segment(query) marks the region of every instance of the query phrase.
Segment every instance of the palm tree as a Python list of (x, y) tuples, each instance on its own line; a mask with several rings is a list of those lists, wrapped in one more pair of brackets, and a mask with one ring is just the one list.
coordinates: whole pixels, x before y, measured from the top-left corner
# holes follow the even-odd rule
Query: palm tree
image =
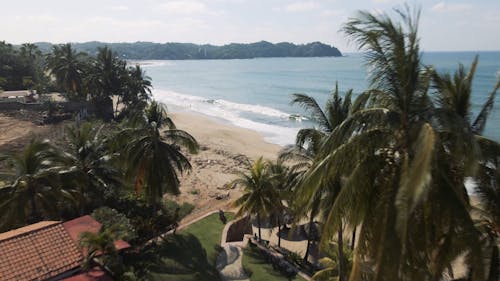
[(85, 82), (87, 90), (90, 94), (90, 98), (104, 118), (108, 119), (112, 118), (114, 114), (112, 97), (117, 96), (121, 96), (125, 90), (127, 71), (126, 66), (126, 62), (119, 59), (113, 51), (107, 47), (98, 48), (98, 53), (90, 68), (90, 72)]
[[(118, 134), (118, 139), (125, 145), (124, 149), (128, 172), (133, 178), (137, 195), (141, 194), (144, 186), (145, 196), (148, 201), (156, 210), (159, 202), (165, 193), (179, 194), (179, 183), (178, 174), (189, 171), (191, 167), (190, 163), (179, 147), (184, 147), (191, 153), (196, 153), (198, 149), (198, 145), (195, 139), (185, 131), (177, 129), (171, 119), (167, 115), (163, 105), (153, 101), (146, 109), (143, 115), (136, 118), (131, 124), (132, 127), (126, 128)], [(166, 127), (162, 134), (161, 129)]]
[(115, 110), (116, 114), (118, 110), (118, 104), (121, 103), (126, 107), (121, 112), (128, 112), (136, 110), (142, 110), (147, 104), (147, 103), (151, 98), (151, 90), (152, 86), (151, 82), (151, 78), (146, 75), (139, 65), (134, 66), (136, 67), (128, 67), (124, 75), (124, 82), (125, 86), (122, 95), (117, 98), (119, 98)]
[[(289, 212), (292, 198), (293, 194), (291, 192), (294, 183), (296, 179), (297, 174), (291, 169), (284, 165), (284, 164), (279, 158), (275, 162), (269, 161), (267, 163), (269, 171), (267, 171), (271, 174), (272, 184), (274, 189), (275, 189), (277, 197), (274, 199), (276, 203), (270, 215), (270, 220), (274, 222), (278, 225), (278, 247), (281, 247), (281, 236), (280, 234), (282, 225), (286, 225), (286, 217)], [(286, 201), (289, 204), (285, 204)]]
[(102, 204), (103, 200), (116, 192), (115, 188), (119, 185), (120, 172), (110, 164), (116, 157), (108, 151), (106, 138), (101, 133), (102, 127), (94, 128), (91, 123), (75, 124), (67, 128), (67, 136), (69, 143), (69, 149), (65, 155), (65, 168), (60, 174), (65, 185), (79, 187), (74, 194), (75, 198), (80, 198), (80, 213), (83, 213), (85, 206), (91, 205), (96, 206)]
[(58, 173), (61, 163), (61, 157), (58, 151), (47, 141), (32, 140), (20, 155), (9, 157), (15, 168), (15, 179), (13, 183), (5, 187), (0, 189), (0, 212), (2, 216), (1, 228), (3, 229), (39, 221), (46, 217), (54, 218), (58, 218), (57, 203), (66, 198), (70, 198), (69, 194), (60, 188), (60, 180)]
[[(470, 216), (467, 194), (462, 184), (456, 186), (457, 176), (448, 160), (452, 159), (454, 164), (459, 155), (450, 158), (449, 152), (434, 128), (433, 117), (434, 108), (428, 96), (429, 76), (422, 68), (417, 32), (419, 13), (413, 13), (407, 8), (406, 12), (398, 11), (403, 24), (394, 22), (387, 14), (374, 15), (367, 12), (360, 12), (357, 18), (351, 19), (343, 29), (365, 52), (370, 70), (371, 89), (357, 99), (366, 108), (354, 113), (331, 133), (321, 147), (321, 152), (302, 184), (311, 196), (321, 185), (341, 179), (343, 186), (331, 207), (324, 226), (322, 239), (328, 239), (345, 223), (352, 227), (362, 224), (349, 280), (369, 279), (374, 280), (438, 280), (449, 266), (461, 253), (467, 252), (467, 263), (473, 268), (480, 268), (482, 263), (478, 232)], [(482, 270), (473, 270), (474, 278), (482, 278)]]
[(231, 185), (237, 184), (243, 187), (243, 195), (235, 201), (232, 206), (239, 207), (239, 209), (235, 216), (240, 217), (244, 215), (254, 215), (257, 219), (258, 233), (259, 239), (262, 239), (261, 234), (261, 220), (263, 216), (268, 216), (274, 213), (280, 203), (276, 198), (279, 198), (278, 192), (273, 185), (273, 175), (269, 170), (269, 163), (260, 158), (255, 161), (248, 172), (249, 173), (241, 173), (238, 178), (232, 181)]
[(98, 233), (88, 232), (84, 232), (80, 235), (79, 240), (79, 244), (80, 248), (85, 249), (86, 255), (83, 264), (83, 268), (88, 269), (92, 267), (92, 263), (97, 256), (100, 256), (104, 258), (103, 263), (106, 264), (107, 258), (109, 256), (114, 257), (117, 252), (114, 242), (115, 241), (115, 237), (112, 230), (108, 228), (101, 227)]
[[(467, 162), (473, 162), (472, 169), (477, 172), (473, 175), (477, 181), (476, 192), (479, 196), (481, 206), (479, 228), (483, 230), (484, 236), (485, 253), (490, 252), (492, 256), (486, 257), (491, 261), (488, 266), (489, 280), (495, 280), (499, 278), (498, 263), (498, 251), (497, 240), (500, 228), (500, 189), (497, 185), (500, 150), (500, 145), (496, 142), (481, 136), (488, 116), (493, 106), (495, 96), (500, 84), (500, 78), (473, 122), (471, 110), (472, 82), (478, 62), (477, 55), (473, 61), (468, 74), (461, 63), (458, 69), (452, 76), (447, 73), (441, 75), (433, 70), (432, 75), (434, 86), (437, 91), (437, 96), (440, 107), (441, 118), (442, 136), (447, 142), (447, 146), (453, 150), (453, 154), (464, 154), (468, 157), (462, 160), (463, 164), (461, 169), (455, 168), (455, 170), (465, 173)], [(468, 132), (467, 137), (474, 140), (464, 141), (460, 134), (453, 133), (464, 129)], [(452, 269), (449, 274), (453, 276)], [(476, 146), (470, 146), (471, 142)]]
[(85, 65), (84, 60), (85, 55), (83, 53), (79, 53), (70, 46), (72, 45), (68, 43), (63, 45), (57, 45), (53, 46), (52, 53), (47, 56), (47, 66), (56, 79), (57, 86), (68, 93), (72, 97), (77, 97), (81, 99), (86, 99), (82, 92), (82, 81), (84, 74)]
[[(323, 142), (343, 121), (347, 119), (354, 109), (351, 102), (352, 89), (347, 91), (344, 98), (340, 97), (338, 83), (336, 83), (332, 96), (328, 99), (324, 110), (320, 107), (314, 98), (303, 94), (295, 94), (292, 100), (292, 104), (299, 104), (307, 111), (311, 113), (313, 119), (319, 124), (319, 128), (310, 128), (302, 129), (298, 132), (295, 146), (286, 150), (281, 153), (281, 157), (293, 159), (297, 165), (301, 165), (301, 168), (307, 168), (311, 166), (319, 152)], [(337, 179), (317, 188), (310, 197), (301, 195), (302, 191), (300, 187), (296, 189), (298, 209), (306, 211), (299, 215), (305, 216), (309, 215), (309, 224), (312, 228), (315, 217), (320, 216), (322, 221), (326, 220), (330, 207), (338, 194), (342, 186), (339, 177)], [(340, 259), (343, 260), (343, 238), (342, 227), (338, 227), (338, 233), (337, 240)], [(308, 259), (311, 242), (313, 237), (309, 234), (304, 260)], [(340, 280), (345, 280), (344, 272), (342, 263), (338, 263)], [(354, 226), (353, 234), (356, 231)]]

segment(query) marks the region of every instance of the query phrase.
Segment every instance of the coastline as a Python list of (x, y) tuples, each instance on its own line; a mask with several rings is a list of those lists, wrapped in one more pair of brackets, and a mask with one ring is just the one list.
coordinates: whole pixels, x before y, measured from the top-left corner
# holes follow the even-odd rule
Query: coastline
[(267, 159), (275, 159), (279, 150), (283, 148), (282, 146), (266, 141), (263, 135), (256, 131), (249, 129), (236, 126), (224, 120), (218, 120), (217, 118), (197, 112), (185, 110), (174, 109), (167, 113), (173, 120), (177, 128), (184, 130), (193, 135), (200, 144), (218, 149), (230, 151), (234, 153), (243, 154), (254, 160), (261, 156)]

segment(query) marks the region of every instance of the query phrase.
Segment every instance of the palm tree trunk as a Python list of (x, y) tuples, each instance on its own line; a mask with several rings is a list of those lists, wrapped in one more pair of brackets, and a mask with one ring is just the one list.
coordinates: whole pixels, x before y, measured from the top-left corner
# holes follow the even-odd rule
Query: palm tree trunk
[(354, 227), (352, 235), (351, 244), (351, 250), (354, 250), (355, 245), (356, 233), (356, 229), (357, 231), (356, 227)]
[(36, 205), (34, 192), (33, 191), (30, 195), (31, 210), (30, 221), (32, 223), (36, 222), (40, 220), (40, 216)]
[(262, 240), (261, 235), (261, 225), (260, 214), (257, 214), (258, 231), (259, 240)]
[(278, 238), (278, 247), (281, 247), (281, 237), (280, 233), (281, 229), (281, 226), (279, 218), (278, 219), (278, 234), (277, 232)]
[(452, 268), (451, 264), (448, 264), (447, 267), (449, 277), (453, 280), (454, 278), (453, 268)]
[(338, 248), (338, 265), (339, 281), (344, 281), (345, 279), (344, 262), (343, 243), (343, 237), (342, 222), (341, 224), (338, 231), (338, 236), (337, 240)]
[(119, 97), (118, 95), (117, 100), (114, 112), (114, 117), (116, 118), (118, 115), (118, 107), (121, 101), (120, 96)]
[(308, 257), (310, 248), (311, 241), (309, 237), (308, 237), (306, 250), (303, 260), (307, 262), (308, 261)]
[[(500, 274), (500, 269), (498, 265), (500, 263), (499, 252), (499, 248), (497, 245), (493, 244), (493, 247), (490, 262), (490, 266), (487, 280), (489, 281), (498, 280), (496, 279)], [(493, 239), (492, 244), (497, 242)]]
[(303, 260), (306, 261), (308, 260), (309, 250), (310, 252), (311, 240), (311, 232), (313, 221), (313, 216), (312, 213), (310, 217), (309, 224), (310, 228), (309, 233), (307, 237), (307, 245), (305, 254)]

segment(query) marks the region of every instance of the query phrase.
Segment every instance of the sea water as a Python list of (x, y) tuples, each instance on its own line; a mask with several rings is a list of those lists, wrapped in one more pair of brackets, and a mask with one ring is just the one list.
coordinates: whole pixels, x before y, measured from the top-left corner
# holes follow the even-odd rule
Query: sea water
[[(315, 126), (314, 120), (309, 120), (303, 109), (290, 104), (292, 93), (305, 93), (315, 98), (322, 108), (337, 83), (342, 94), (348, 89), (353, 89), (355, 95), (368, 88), (367, 71), (362, 54), (348, 54), (342, 57), (314, 58), (267, 58), (230, 60), (142, 61), (143, 67), (152, 80), (154, 98), (166, 104), (172, 109), (194, 111), (237, 126), (254, 130), (262, 134), (268, 142), (285, 145), (294, 143), (297, 130), (301, 128)], [(432, 65), (440, 72), (454, 72), (458, 67), (458, 63), (463, 63), (468, 70), (475, 55), (479, 54), (479, 63), (473, 83), (472, 108), (475, 117), (491, 92), (497, 78), (500, 74), (500, 52), (429, 52), (423, 54), (424, 64)], [(495, 100), (495, 109), (491, 112), (484, 135), (500, 142), (500, 97)]]

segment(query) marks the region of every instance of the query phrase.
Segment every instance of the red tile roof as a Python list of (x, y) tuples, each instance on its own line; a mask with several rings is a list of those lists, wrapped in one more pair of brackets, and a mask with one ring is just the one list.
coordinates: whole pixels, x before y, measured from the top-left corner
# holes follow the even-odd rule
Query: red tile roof
[[(86, 215), (63, 223), (64, 227), (71, 237), (75, 243), (79, 244), (79, 237), (82, 233), (87, 232), (97, 233), (101, 229), (101, 224), (90, 216)], [(123, 249), (130, 248), (130, 245), (126, 242), (122, 240), (118, 240), (114, 242), (114, 243), (117, 250), (121, 250)]]
[[(89, 216), (85, 216), (66, 222), (62, 223), (58, 221), (44, 221), (9, 231), (4, 233), (0, 233), (0, 281), (45, 280), (78, 268), (83, 259), (82, 251), (77, 247), (80, 234), (87, 231), (97, 233), (101, 227), (101, 224)], [(75, 276), (64, 280), (79, 281), (107, 281), (112, 279), (102, 271), (96, 269), (89, 272)], [(125, 249), (131, 246), (123, 240), (119, 240), (114, 243), (117, 250)]]
[(113, 279), (105, 272), (100, 269), (100, 268), (97, 267), (92, 269), (87, 272), (80, 274), (61, 280), (62, 281), (112, 281)]
[(41, 222), (0, 234), (0, 280), (6, 281), (39, 280), (44, 280), (55, 276), (78, 267), (82, 261), (83, 257), (77, 246), (68, 233), (60, 222)]

